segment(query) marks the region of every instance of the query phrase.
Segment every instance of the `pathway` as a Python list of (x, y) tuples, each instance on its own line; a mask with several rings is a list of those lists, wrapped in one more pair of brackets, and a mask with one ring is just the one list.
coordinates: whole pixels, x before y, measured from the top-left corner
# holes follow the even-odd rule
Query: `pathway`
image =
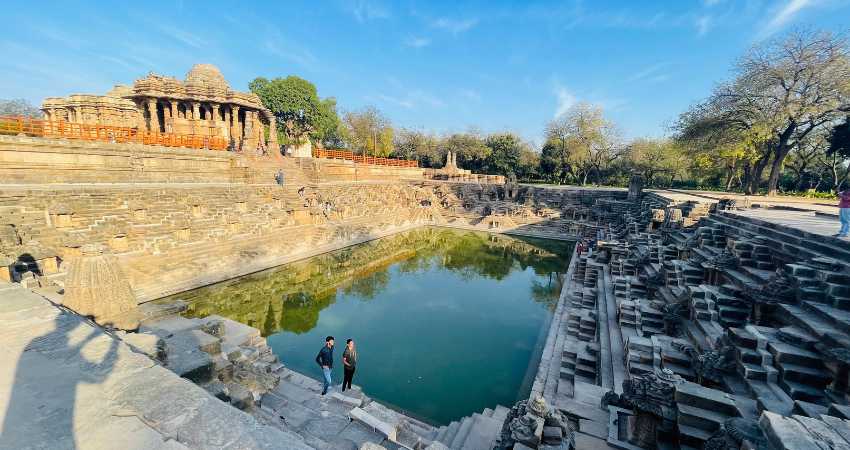
[[(840, 226), (837, 216), (819, 214), (809, 211), (795, 211), (771, 209), (749, 209), (738, 211), (729, 211), (728, 214), (731, 214), (767, 222), (773, 224), (823, 236), (832, 236), (837, 233)], [(837, 214), (837, 209), (833, 208), (834, 213)]]
[(218, 400), (193, 383), (154, 363), (148, 356), (133, 351), (130, 346), (74, 314), (70, 314), (36, 294), (17, 285), (0, 283), (0, 371), (0, 449), (202, 449), (262, 449), (271, 448), (306, 450), (310, 448), (298, 436), (259, 423), (255, 418)]

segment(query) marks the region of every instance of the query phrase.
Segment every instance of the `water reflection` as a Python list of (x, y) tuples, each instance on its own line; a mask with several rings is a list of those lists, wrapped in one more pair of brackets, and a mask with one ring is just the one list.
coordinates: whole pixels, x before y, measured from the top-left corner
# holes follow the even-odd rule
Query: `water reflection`
[(502, 280), (515, 270), (531, 269), (545, 280), (532, 280), (528, 297), (553, 311), (561, 285), (561, 275), (572, 248), (572, 243), (439, 228), (422, 228), (315, 257), (251, 275), (172, 296), (162, 300), (166, 302), (176, 298), (189, 302), (188, 317), (200, 317), (218, 314), (260, 329), (265, 337), (283, 331), (299, 334), (305, 333), (317, 326), (320, 311), (335, 303), (338, 293), (349, 295), (363, 301), (369, 301), (387, 288), (390, 280), (389, 267), (396, 264), (400, 273), (420, 273), (435, 269), (446, 269), (466, 279), (483, 278)]

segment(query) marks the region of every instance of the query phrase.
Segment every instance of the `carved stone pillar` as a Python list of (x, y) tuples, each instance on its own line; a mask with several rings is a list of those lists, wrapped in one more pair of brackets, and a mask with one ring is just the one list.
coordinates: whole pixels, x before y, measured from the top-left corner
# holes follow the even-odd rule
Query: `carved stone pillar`
[(191, 103), (192, 107), (192, 119), (197, 120), (201, 119), (200, 118), (200, 104), (197, 102), (193, 102)]
[(149, 131), (158, 133), (160, 131), (160, 127), (159, 120), (157, 112), (157, 103), (156, 99), (148, 99), (147, 103), (148, 111), (150, 116), (149, 127)]
[(178, 103), (180, 103), (176, 100), (171, 100), (170, 104), (171, 108), (170, 107), (171, 114), (171, 118), (174, 119), (178, 118)]
[(269, 150), (274, 158), (281, 158), (280, 146), (278, 140), (277, 131), (276, 118), (272, 113), (267, 116), (269, 123), (269, 144), (268, 142)]
[(220, 114), (219, 116), (220, 105), (218, 104), (212, 104), (212, 120), (216, 122), (220, 121)]
[(235, 141), (235, 145), (238, 147), (241, 140), (242, 136), (241, 130), (239, 122), (239, 113), (240, 107), (235, 104), (232, 108), (231, 138)]

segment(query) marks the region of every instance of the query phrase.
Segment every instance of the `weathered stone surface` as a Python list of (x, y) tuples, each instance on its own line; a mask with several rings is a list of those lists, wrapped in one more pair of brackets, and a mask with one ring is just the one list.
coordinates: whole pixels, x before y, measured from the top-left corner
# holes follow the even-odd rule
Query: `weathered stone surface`
[(65, 284), (65, 291), (63, 305), (83, 315), (92, 317), (100, 324), (117, 328), (134, 329), (138, 327), (138, 322), (132, 315), (125, 319), (126, 314), (135, 308), (137, 304), (128, 281), (114, 256), (104, 253), (103, 246), (91, 244), (84, 247), (82, 255), (71, 259)]
[(378, 444), (377, 444), (370, 442), (365, 442), (360, 446), (359, 450), (386, 450), (386, 448)]
[(164, 363), (167, 358), (167, 351), (165, 341), (158, 336), (152, 334), (138, 333), (131, 333), (119, 332), (117, 336), (134, 350), (143, 353), (160, 362)]
[(0, 358), (11, 363), (0, 365), (0, 448), (100, 449), (115, 448), (140, 449), (160, 448), (173, 449), (206, 449), (219, 448), (308, 450), (299, 437), (258, 423), (256, 419), (216, 399), (199, 387), (156, 364), (148, 357), (131, 350), (127, 345), (83, 321), (77, 316), (63, 312), (35, 294), (18, 289), (0, 290)]
[(241, 384), (233, 383), (229, 383), (227, 386), (227, 391), (230, 398), (230, 403), (237, 408), (243, 410), (247, 410), (253, 407), (254, 401), (251, 391)]

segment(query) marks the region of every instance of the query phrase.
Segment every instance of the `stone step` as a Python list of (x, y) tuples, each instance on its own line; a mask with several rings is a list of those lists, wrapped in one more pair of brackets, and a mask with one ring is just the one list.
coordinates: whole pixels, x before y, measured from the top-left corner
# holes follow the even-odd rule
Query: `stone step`
[(461, 424), (456, 421), (454, 421), (449, 424), (443, 436), (438, 441), (445, 445), (449, 446), (456, 435)]
[(822, 362), (822, 357), (815, 353), (805, 349), (778, 341), (773, 341), (767, 343), (767, 350), (773, 355), (774, 361), (774, 365), (780, 366), (786, 364), (804, 366), (819, 368), (823, 367)]
[(460, 448), (463, 450), (491, 450), (496, 440), (500, 435), (502, 427), (502, 422), (494, 418), (481, 415), (476, 415), (473, 425)]
[(397, 441), (397, 430), (395, 425), (383, 421), (375, 417), (359, 407), (356, 407), (349, 412), (350, 420), (359, 422), (382, 435), (389, 440), (394, 442)]
[(822, 389), (798, 382), (785, 379), (781, 379), (778, 383), (781, 388), (794, 400), (801, 400), (814, 403), (821, 403), (825, 397), (825, 393)]
[(505, 407), (501, 405), (497, 405), (494, 412), (492, 417), (497, 420), (501, 422), (504, 422), (508, 415), (510, 411), (510, 409)]
[(682, 440), (682, 446), (689, 445), (693, 446), (695, 448), (702, 448), (704, 442), (711, 438), (713, 433), (701, 429), (686, 425), (680, 424), (678, 427), (680, 436)]
[(730, 416), (738, 416), (738, 411), (734, 399), (729, 395), (722, 391), (701, 386), (695, 383), (685, 382), (677, 387), (675, 395), (676, 400), (679, 405), (686, 405), (706, 410), (715, 411)]
[(752, 380), (746, 379), (745, 383), (749, 391), (756, 399), (758, 411), (761, 412), (767, 410), (784, 415), (790, 415), (793, 408), (794, 400), (777, 384), (773, 382), (767, 382), (759, 380)]
[(452, 449), (460, 449), (462, 445), (469, 433), (474, 423), (476, 417), (481, 416), (476, 413), (471, 416), (468, 416), (463, 419), (462, 420), (458, 431), (452, 440), (450, 445), (447, 445)]
[(841, 260), (850, 263), (850, 249), (841, 240), (808, 232), (798, 229), (775, 224), (749, 217), (745, 217), (724, 212), (706, 217), (709, 223), (720, 223), (730, 226), (736, 230), (744, 230), (749, 233), (763, 236), (777, 244), (779, 244), (777, 248), (796, 250), (798, 256), (825, 256)]
[(437, 433), (435, 435), (432, 440), (436, 442), (440, 442), (440, 443), (444, 442), (444, 439), (448, 429), (448, 426), (442, 426), (437, 429)]
[(781, 318), (787, 323), (799, 326), (805, 331), (816, 337), (819, 341), (830, 346), (850, 347), (850, 336), (846, 333), (833, 326), (829, 321), (811, 312), (805, 310), (799, 306), (781, 304), (777, 306), (777, 317)]
[(720, 428), (730, 416), (720, 413), (716, 411), (699, 408), (680, 403), (677, 405), (678, 413), (678, 423), (704, 430), (708, 432), (713, 432)]
[(838, 309), (825, 304), (813, 302), (803, 302), (802, 306), (805, 311), (810, 311), (822, 319), (827, 321), (832, 325), (846, 333), (850, 333), (850, 312)]
[(781, 379), (801, 383), (821, 389), (825, 388), (832, 381), (832, 377), (822, 368), (817, 368), (805, 365), (789, 364), (779, 364), (779, 371)]

